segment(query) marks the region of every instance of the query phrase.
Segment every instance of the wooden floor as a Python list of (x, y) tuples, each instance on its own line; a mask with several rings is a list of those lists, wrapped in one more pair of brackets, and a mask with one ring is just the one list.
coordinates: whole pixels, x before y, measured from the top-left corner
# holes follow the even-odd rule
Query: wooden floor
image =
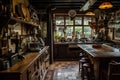
[(53, 62), (55, 63), (51, 65), (50, 66), (46, 75), (45, 80), (81, 80), (81, 74), (79, 73), (78, 66), (79, 68), (78, 63), (77, 61), (55, 61), (57, 62)]

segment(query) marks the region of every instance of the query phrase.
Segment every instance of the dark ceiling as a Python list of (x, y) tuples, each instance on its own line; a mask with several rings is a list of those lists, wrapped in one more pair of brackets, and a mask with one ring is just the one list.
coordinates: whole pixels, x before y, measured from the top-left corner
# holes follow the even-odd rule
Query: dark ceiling
[(76, 10), (81, 8), (87, 1), (88, 0), (29, 0), (30, 4), (33, 5), (36, 10), (44, 10), (49, 9), (49, 8), (58, 10), (61, 9), (65, 10), (68, 9), (76, 9)]
[[(37, 11), (42, 10), (52, 9), (53, 10), (59, 10), (57, 11), (61, 10), (65, 10), (64, 11), (72, 9), (78, 10), (79, 11), (85, 4), (88, 0), (29, 0), (30, 4), (33, 5), (33, 6)], [(99, 8), (97, 7), (104, 1), (111, 1), (112, 5), (113, 3), (113, 8), (110, 10), (115, 11), (119, 9), (120, 9), (120, 0), (93, 0), (96, 1), (89, 9), (89, 10), (94, 11), (94, 10)]]

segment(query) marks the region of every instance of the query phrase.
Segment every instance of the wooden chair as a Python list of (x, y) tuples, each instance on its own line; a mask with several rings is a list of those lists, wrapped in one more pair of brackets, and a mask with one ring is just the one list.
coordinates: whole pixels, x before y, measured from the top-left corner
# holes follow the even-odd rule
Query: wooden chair
[(101, 79), (104, 80), (120, 80), (120, 63), (115, 62), (113, 63), (114, 62), (108, 64), (108, 70), (103, 72), (103, 75), (105, 79)]

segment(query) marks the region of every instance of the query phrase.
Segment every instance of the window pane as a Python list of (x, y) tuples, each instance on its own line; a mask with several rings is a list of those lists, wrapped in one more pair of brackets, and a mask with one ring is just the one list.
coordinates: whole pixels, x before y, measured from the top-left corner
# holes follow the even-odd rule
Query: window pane
[(66, 29), (66, 34), (67, 38), (72, 38), (73, 30), (73, 26), (67, 26)]
[(84, 17), (84, 25), (89, 25), (89, 22), (91, 22), (91, 17)]
[(84, 33), (86, 38), (89, 38), (91, 34), (91, 28), (88, 26), (84, 26)]
[(73, 25), (73, 20), (70, 20), (70, 17), (66, 17), (66, 25)]
[(82, 26), (75, 26), (75, 33), (78, 37), (79, 39), (80, 37), (80, 36), (82, 33)]
[(64, 17), (60, 16), (61, 17), (56, 17), (56, 25), (64, 25)]
[(82, 17), (76, 17), (75, 20), (75, 25), (81, 25), (82, 23)]
[(56, 29), (56, 33), (60, 35), (62, 38), (64, 35), (64, 26), (57, 26)]

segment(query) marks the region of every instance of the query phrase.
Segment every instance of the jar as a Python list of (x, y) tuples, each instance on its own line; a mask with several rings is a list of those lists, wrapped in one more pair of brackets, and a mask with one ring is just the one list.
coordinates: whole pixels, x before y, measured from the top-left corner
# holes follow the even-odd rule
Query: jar
[(3, 69), (6, 69), (10, 67), (9, 61), (8, 60), (4, 60), (2, 64), (3, 65)]

